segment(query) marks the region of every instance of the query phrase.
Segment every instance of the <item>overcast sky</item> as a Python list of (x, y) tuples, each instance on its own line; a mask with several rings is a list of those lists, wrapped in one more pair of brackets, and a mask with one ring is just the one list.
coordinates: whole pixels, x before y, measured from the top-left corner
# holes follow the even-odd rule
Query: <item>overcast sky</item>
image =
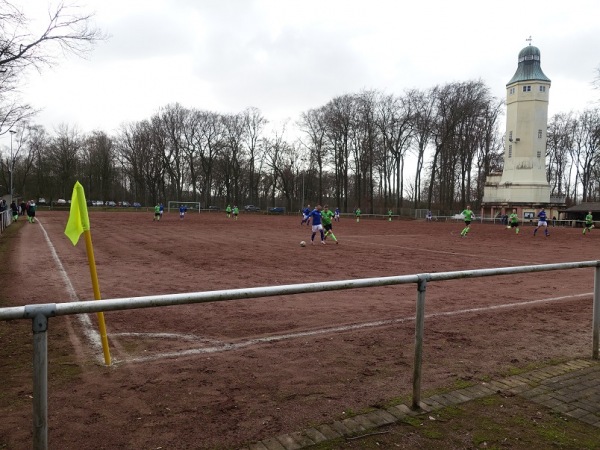
[[(497, 97), (505, 98), (505, 86), (517, 69), (517, 57), (529, 36), (541, 52), (541, 67), (551, 81), (549, 114), (585, 109), (600, 98), (600, 92), (590, 86), (600, 62), (600, 0), (526, 2), (514, 0), (499, 2), (478, 1), (419, 0), (412, 2), (394, 0), (76, 0), (85, 10), (95, 12), (95, 24), (111, 37), (98, 45), (87, 59), (63, 58), (57, 67), (31, 75), (23, 91), (26, 100), (43, 111), (36, 120), (51, 130), (63, 122), (84, 131), (102, 130), (113, 134), (121, 124), (147, 119), (168, 103), (179, 102), (182, 106), (234, 114), (250, 106), (258, 107), (266, 118), (277, 125), (289, 117), (294, 122), (301, 112), (323, 105), (336, 96), (372, 88), (397, 95), (410, 88), (425, 89), (449, 82), (482, 79)], [(36, 6), (46, 10), (45, 0), (35, 0)], [(29, 1), (19, 0), (32, 9)]]

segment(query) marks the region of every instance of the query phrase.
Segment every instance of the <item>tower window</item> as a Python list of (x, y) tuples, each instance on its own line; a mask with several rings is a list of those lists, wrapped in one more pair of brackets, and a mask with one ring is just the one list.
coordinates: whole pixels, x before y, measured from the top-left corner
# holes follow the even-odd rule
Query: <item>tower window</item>
[(511, 141), (512, 143), (513, 137), (513, 131), (510, 131), (509, 134), (509, 141)]
[(539, 91), (542, 92), (546, 92), (546, 86), (539, 86)]
[(512, 156), (512, 145), (513, 144), (509, 145), (509, 152), (508, 157), (511, 158)]
[(509, 95), (513, 95), (515, 92), (515, 88), (513, 87), (509, 89)]
[(541, 158), (541, 152), (539, 149), (537, 152), (537, 157), (540, 158)]
[(540, 130), (542, 129), (538, 130), (538, 138), (540, 138), (541, 140), (542, 136), (542, 130)]
[(531, 90), (531, 86), (523, 86), (523, 92), (530, 92)]

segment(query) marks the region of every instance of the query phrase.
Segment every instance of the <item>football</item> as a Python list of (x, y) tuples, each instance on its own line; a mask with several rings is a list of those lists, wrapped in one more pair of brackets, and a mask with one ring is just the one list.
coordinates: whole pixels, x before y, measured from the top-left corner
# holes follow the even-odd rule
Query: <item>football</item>
[(301, 247), (305, 247), (306, 246), (306, 242), (305, 241), (301, 241), (300, 244)]

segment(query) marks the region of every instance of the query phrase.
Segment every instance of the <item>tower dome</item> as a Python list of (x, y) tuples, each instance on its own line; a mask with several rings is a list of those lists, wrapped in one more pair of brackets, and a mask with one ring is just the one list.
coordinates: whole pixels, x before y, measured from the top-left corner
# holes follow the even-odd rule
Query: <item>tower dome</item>
[(540, 50), (536, 47), (530, 44), (519, 52), (518, 59), (518, 67), (513, 77), (507, 84), (507, 86), (517, 82), (533, 80), (548, 82), (552, 81), (543, 73), (540, 65), (541, 57)]

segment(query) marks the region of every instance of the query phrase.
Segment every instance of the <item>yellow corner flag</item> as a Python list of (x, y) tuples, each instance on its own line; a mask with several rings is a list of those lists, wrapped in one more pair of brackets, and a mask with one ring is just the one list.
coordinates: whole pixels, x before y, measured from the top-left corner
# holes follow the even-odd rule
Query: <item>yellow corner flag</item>
[(74, 245), (76, 245), (81, 235), (85, 231), (90, 230), (90, 224), (84, 190), (82, 185), (77, 181), (73, 189), (70, 211), (70, 214), (66, 228), (65, 233)]
[[(65, 234), (75, 246), (78, 242), (81, 234), (85, 233), (86, 250), (94, 294), (95, 300), (101, 300), (100, 292), (90, 231), (90, 224), (84, 190), (82, 185), (77, 181), (74, 186), (72, 196), (69, 218), (65, 230)], [(98, 312), (97, 314), (105, 362), (107, 366), (111, 364), (111, 359), (103, 312)]]

